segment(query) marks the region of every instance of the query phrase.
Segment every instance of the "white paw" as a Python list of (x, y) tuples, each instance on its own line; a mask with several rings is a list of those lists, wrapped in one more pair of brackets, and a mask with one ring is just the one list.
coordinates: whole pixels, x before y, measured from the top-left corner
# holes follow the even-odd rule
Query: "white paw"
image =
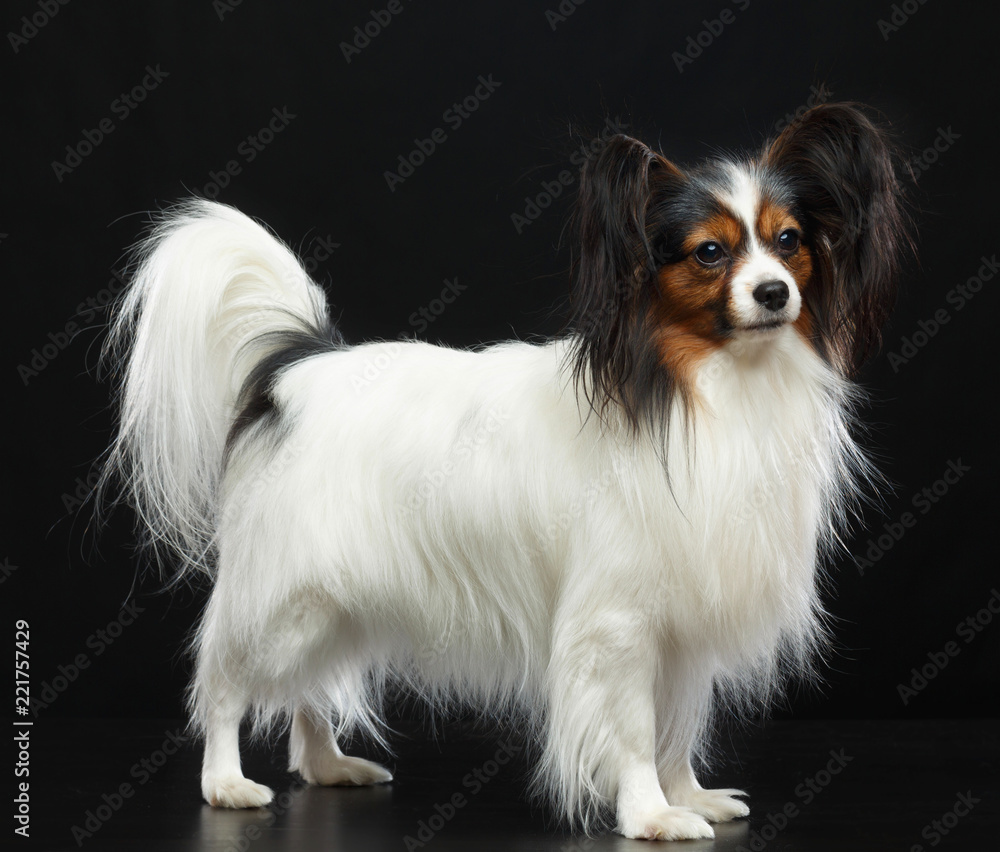
[(254, 808), (261, 807), (272, 801), (273, 793), (270, 788), (256, 783), (242, 776), (232, 776), (220, 778), (205, 778), (202, 782), (202, 790), (205, 800), (214, 807), (233, 808)]
[(618, 830), (624, 836), (635, 839), (658, 840), (710, 839), (714, 837), (714, 829), (700, 815), (685, 807), (665, 807), (655, 811), (628, 816), (620, 819)]
[(392, 776), (390, 772), (376, 763), (360, 758), (344, 756), (330, 756), (326, 758), (312, 759), (305, 766), (295, 767), (309, 784), (328, 786), (364, 786), (383, 783), (392, 781)]
[(727, 788), (725, 789), (698, 789), (675, 795), (671, 800), (692, 810), (711, 822), (723, 822), (749, 815), (749, 808), (745, 803), (734, 797), (747, 795), (744, 791)]

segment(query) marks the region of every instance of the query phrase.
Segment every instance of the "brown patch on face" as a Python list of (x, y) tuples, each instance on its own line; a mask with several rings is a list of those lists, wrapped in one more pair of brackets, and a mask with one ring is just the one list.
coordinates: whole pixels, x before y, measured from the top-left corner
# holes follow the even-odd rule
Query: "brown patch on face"
[[(699, 362), (725, 343), (730, 325), (727, 315), (729, 283), (738, 266), (738, 258), (745, 252), (749, 242), (744, 223), (724, 208), (695, 225), (683, 241), (684, 259), (663, 267), (658, 274), (658, 288), (662, 298), (649, 314), (654, 330), (654, 340), (661, 362), (678, 380), (689, 388), (693, 388), (694, 372)], [(705, 266), (694, 257), (695, 250), (705, 242), (717, 243), (726, 255), (718, 265)]]
[[(812, 275), (813, 267), (811, 252), (802, 241), (802, 226), (792, 213), (790, 209), (770, 199), (765, 198), (761, 200), (755, 225), (756, 234), (760, 244), (788, 268), (800, 293), (804, 293)], [(794, 230), (799, 236), (799, 245), (792, 253), (784, 252), (779, 248), (778, 238), (784, 231), (789, 229)]]
[[(814, 318), (804, 298), (806, 290), (812, 277), (814, 268), (812, 252), (801, 240), (802, 226), (788, 208), (770, 199), (761, 200), (755, 225), (758, 240), (789, 270), (799, 291), (804, 296), (800, 314), (792, 325), (805, 340), (812, 340), (814, 331)], [(794, 229), (800, 236), (799, 246), (791, 253), (781, 251), (778, 245), (778, 236), (787, 229)]]
[(721, 211), (695, 226), (684, 240), (683, 247), (688, 254), (694, 251), (697, 247), (706, 242), (718, 242), (732, 256), (745, 249), (747, 240), (743, 225), (739, 219), (725, 211)]
[(803, 301), (799, 315), (792, 325), (795, 330), (809, 343), (813, 343), (815, 336), (815, 322), (811, 310), (808, 305)]
[[(702, 359), (723, 345), (726, 338), (723, 333), (729, 272), (725, 265), (715, 268), (705, 268), (691, 255), (684, 260), (664, 267), (658, 273), (658, 285), (663, 298), (651, 309), (650, 318), (654, 331), (654, 340), (662, 365), (689, 387), (693, 386), (695, 368)], [(699, 240), (698, 245), (707, 240)]]
[(774, 245), (781, 232), (790, 227), (799, 230), (800, 225), (787, 208), (768, 198), (764, 198), (760, 201), (755, 227), (757, 236), (763, 245)]

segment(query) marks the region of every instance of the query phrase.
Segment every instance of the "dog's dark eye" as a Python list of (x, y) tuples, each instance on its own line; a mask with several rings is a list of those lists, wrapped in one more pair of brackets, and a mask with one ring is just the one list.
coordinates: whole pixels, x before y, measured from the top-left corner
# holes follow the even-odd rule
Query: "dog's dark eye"
[(724, 253), (720, 245), (715, 242), (704, 242), (695, 249), (694, 254), (697, 261), (703, 265), (708, 266), (713, 266), (720, 262), (724, 257)]
[(798, 233), (792, 229), (787, 229), (780, 234), (777, 241), (779, 249), (785, 252), (790, 253), (794, 251), (799, 247), (800, 241)]

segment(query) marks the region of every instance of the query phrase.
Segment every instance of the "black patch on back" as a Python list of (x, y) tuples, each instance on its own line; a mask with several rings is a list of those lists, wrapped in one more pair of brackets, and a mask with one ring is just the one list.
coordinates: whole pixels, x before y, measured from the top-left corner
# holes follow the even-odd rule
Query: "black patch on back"
[(273, 396), (273, 386), (282, 371), (310, 357), (344, 349), (347, 345), (340, 333), (332, 323), (327, 323), (322, 327), (310, 332), (298, 331), (275, 332), (260, 338), (278, 347), (257, 363), (243, 384), (236, 405), (237, 414), (228, 433), (225, 446), (226, 459), (243, 435), (254, 426), (265, 428), (277, 426), (281, 415)]

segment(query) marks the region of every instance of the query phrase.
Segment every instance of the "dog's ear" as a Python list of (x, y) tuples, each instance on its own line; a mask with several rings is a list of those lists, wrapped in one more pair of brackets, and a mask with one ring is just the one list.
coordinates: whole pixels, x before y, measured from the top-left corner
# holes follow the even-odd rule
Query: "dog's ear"
[(854, 372), (879, 345), (881, 330), (895, 301), (898, 274), (902, 260), (912, 250), (904, 194), (897, 171), (899, 161), (885, 131), (872, 122), (856, 105), (841, 103), (816, 106), (794, 122), (766, 147), (761, 161), (790, 183), (800, 212), (805, 220), (806, 236), (817, 260), (816, 276), (804, 295), (816, 320), (826, 354), (847, 374)]
[(648, 335), (642, 333), (658, 267), (663, 265), (661, 238), (664, 230), (665, 200), (684, 177), (678, 168), (638, 140), (621, 134), (608, 138), (583, 166), (575, 214), (576, 249), (570, 329), (579, 337), (574, 372), (592, 406), (600, 412), (610, 400), (622, 403), (634, 426), (638, 415), (636, 400), (622, 397), (639, 366), (640, 348), (648, 344)]

